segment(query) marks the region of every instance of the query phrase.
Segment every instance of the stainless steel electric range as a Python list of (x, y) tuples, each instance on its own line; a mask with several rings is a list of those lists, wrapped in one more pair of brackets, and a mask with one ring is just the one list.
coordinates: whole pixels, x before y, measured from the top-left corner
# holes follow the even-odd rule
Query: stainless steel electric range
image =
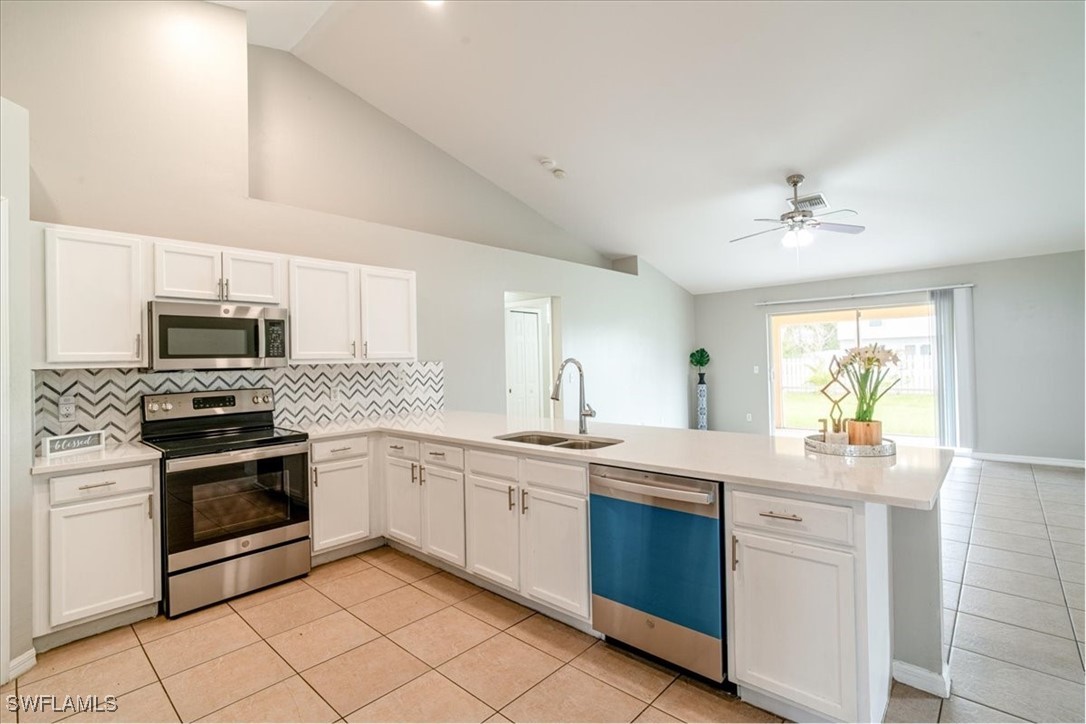
[(307, 433), (274, 427), (274, 393), (269, 387), (196, 393), (155, 394), (142, 397), (142, 441), (163, 452), (161, 467), (163, 520), (163, 609), (168, 618), (308, 573), (311, 560)]

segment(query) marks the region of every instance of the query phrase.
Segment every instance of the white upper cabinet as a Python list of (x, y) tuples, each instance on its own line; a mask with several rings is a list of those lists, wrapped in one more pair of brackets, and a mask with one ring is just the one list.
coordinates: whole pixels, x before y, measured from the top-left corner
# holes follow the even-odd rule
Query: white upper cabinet
[(217, 249), (194, 245), (172, 244), (157, 242), (154, 245), (155, 254), (154, 263), (154, 288), (156, 297), (165, 297), (219, 301), (222, 297), (222, 252)]
[(232, 302), (248, 302), (270, 304), (279, 304), (281, 300), (280, 282), (282, 260), (279, 256), (237, 251), (224, 251), (222, 255), (222, 265), (224, 284), (224, 300)]
[(281, 257), (238, 250), (229, 250), (193, 244), (177, 244), (155, 241), (154, 285), (155, 297), (271, 304), (280, 304)]
[(362, 267), (361, 272), (363, 357), (368, 360), (414, 360), (417, 356), (416, 312), (416, 276), (414, 271)]
[(142, 270), (141, 240), (137, 237), (65, 228), (45, 228), (46, 255), (45, 276), (46, 304), (46, 362), (60, 364), (84, 364), (91, 366), (136, 367), (144, 361)]
[(355, 265), (304, 259), (291, 259), (290, 264), (290, 277), (291, 359), (299, 361), (352, 362), (360, 358), (359, 331), (359, 292), (358, 269)]

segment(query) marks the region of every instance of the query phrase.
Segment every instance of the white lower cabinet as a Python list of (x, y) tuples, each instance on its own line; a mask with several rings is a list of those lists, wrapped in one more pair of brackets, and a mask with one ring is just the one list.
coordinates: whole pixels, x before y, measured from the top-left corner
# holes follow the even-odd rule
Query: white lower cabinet
[(731, 672), (734, 679), (784, 697), (814, 711), (843, 720), (855, 720), (856, 705), (856, 621), (854, 599), (853, 554), (750, 533), (736, 531), (734, 541), (737, 564), (733, 577), (735, 649), (736, 670)]
[[(587, 471), (584, 466), (520, 459), (518, 467), (504, 464), (502, 458), (517, 460), (513, 457), (468, 451), (468, 496), (468, 570), (552, 607), (587, 620), (590, 614), (588, 559)], [(519, 471), (515, 480), (505, 476), (510, 469)]]
[(464, 474), (459, 471), (432, 464), (420, 465), (420, 478), (423, 495), (423, 531), (424, 551), (461, 567), (465, 566), (465, 510)]
[(865, 503), (845, 504), (728, 488), (724, 504), (730, 556), (727, 577), (729, 672), (742, 697), (783, 716), (799, 720), (810, 716), (841, 721), (880, 720), (886, 707), (891, 671), (888, 563), (888, 519), (886, 506)]
[(34, 479), (33, 508), (35, 612), (34, 635), (39, 636), (77, 622), (83, 622), (159, 600), (159, 560), (158, 511), (154, 472), (150, 465), (54, 477)]
[(587, 619), (589, 612), (587, 501), (584, 497), (555, 492), (535, 487), (524, 487), (521, 492), (522, 521), (521, 530), (521, 591), (526, 595)]
[(311, 494), (312, 542), (313, 553), (318, 553), (369, 537), (371, 532), (370, 515), (370, 483), (369, 460), (365, 458), (315, 464), (313, 470)]
[(515, 590), (519, 589), (519, 522), (518, 487), (516, 482), (488, 477), (470, 472), (466, 477), (467, 489), (467, 567), (470, 572)]
[(418, 478), (418, 463), (408, 460), (387, 458), (384, 467), (384, 479), (387, 504), (387, 536), (418, 548), (422, 548), (422, 493)]

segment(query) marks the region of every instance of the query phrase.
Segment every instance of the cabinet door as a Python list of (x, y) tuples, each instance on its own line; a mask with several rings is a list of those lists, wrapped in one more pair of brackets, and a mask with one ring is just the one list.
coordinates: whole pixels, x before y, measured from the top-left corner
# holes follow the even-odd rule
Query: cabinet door
[(357, 268), (353, 265), (307, 260), (290, 260), (291, 360), (336, 361), (354, 362), (360, 353), (358, 341), (359, 331), (359, 301)]
[(422, 495), (418, 477), (417, 463), (398, 459), (387, 459), (385, 463), (385, 477), (388, 519), (387, 523), (388, 535), (412, 546), (422, 548)]
[(415, 272), (409, 271), (363, 267), (362, 272), (362, 300), (363, 348), (365, 358), (369, 360), (413, 360), (417, 358), (416, 335), (416, 299)]
[(49, 228), (46, 232), (46, 361), (52, 363), (93, 363), (86, 366), (138, 366), (144, 359), (142, 339), (143, 323), (141, 240), (137, 238), (76, 230)]
[(370, 535), (370, 511), (369, 460), (357, 459), (314, 466), (311, 490), (311, 511), (314, 553), (337, 547), (350, 542), (364, 539)]
[(525, 486), (522, 490), (521, 561), (522, 579), (521, 590), (524, 594), (586, 619), (589, 613), (588, 536), (587, 502), (585, 498)]
[(153, 600), (155, 596), (155, 560), (152, 494), (142, 494), (55, 508), (49, 512), (50, 581), (50, 625), (56, 626), (67, 622)]
[(852, 554), (738, 531), (734, 537), (736, 569), (733, 574), (735, 665), (734, 680), (780, 696), (833, 719), (856, 721), (856, 623), (854, 597), (854, 558)]
[(281, 299), (280, 287), (281, 271), (281, 258), (273, 255), (224, 251), (222, 255), (222, 270), (224, 281), (224, 299), (233, 302), (250, 302), (270, 304), (279, 304)]
[(422, 468), (422, 487), (424, 498), (424, 547), (427, 552), (459, 566), (465, 566), (464, 489), (464, 473), (428, 465)]
[(509, 482), (471, 474), (466, 477), (467, 505), (467, 567), (469, 571), (515, 590), (519, 589), (519, 502), (517, 485)]
[(154, 246), (155, 297), (213, 300), (222, 300), (222, 254), (220, 250), (206, 247), (156, 242)]

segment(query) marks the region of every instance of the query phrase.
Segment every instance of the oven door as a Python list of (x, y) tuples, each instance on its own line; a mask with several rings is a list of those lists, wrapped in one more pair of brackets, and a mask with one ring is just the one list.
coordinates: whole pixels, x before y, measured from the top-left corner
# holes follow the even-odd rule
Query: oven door
[(168, 573), (172, 573), (309, 536), (308, 442), (243, 450), (219, 454), (166, 460), (164, 505), (165, 543)]
[[(255, 306), (150, 302), (149, 306), (150, 330), (150, 368), (158, 370), (199, 369), (242, 369), (278, 366), (286, 363), (285, 345), (285, 311)], [(276, 322), (275, 334), (271, 340), (267, 339), (265, 320), (269, 316), (284, 320)], [(269, 361), (267, 351), (269, 342), (283, 352)]]

